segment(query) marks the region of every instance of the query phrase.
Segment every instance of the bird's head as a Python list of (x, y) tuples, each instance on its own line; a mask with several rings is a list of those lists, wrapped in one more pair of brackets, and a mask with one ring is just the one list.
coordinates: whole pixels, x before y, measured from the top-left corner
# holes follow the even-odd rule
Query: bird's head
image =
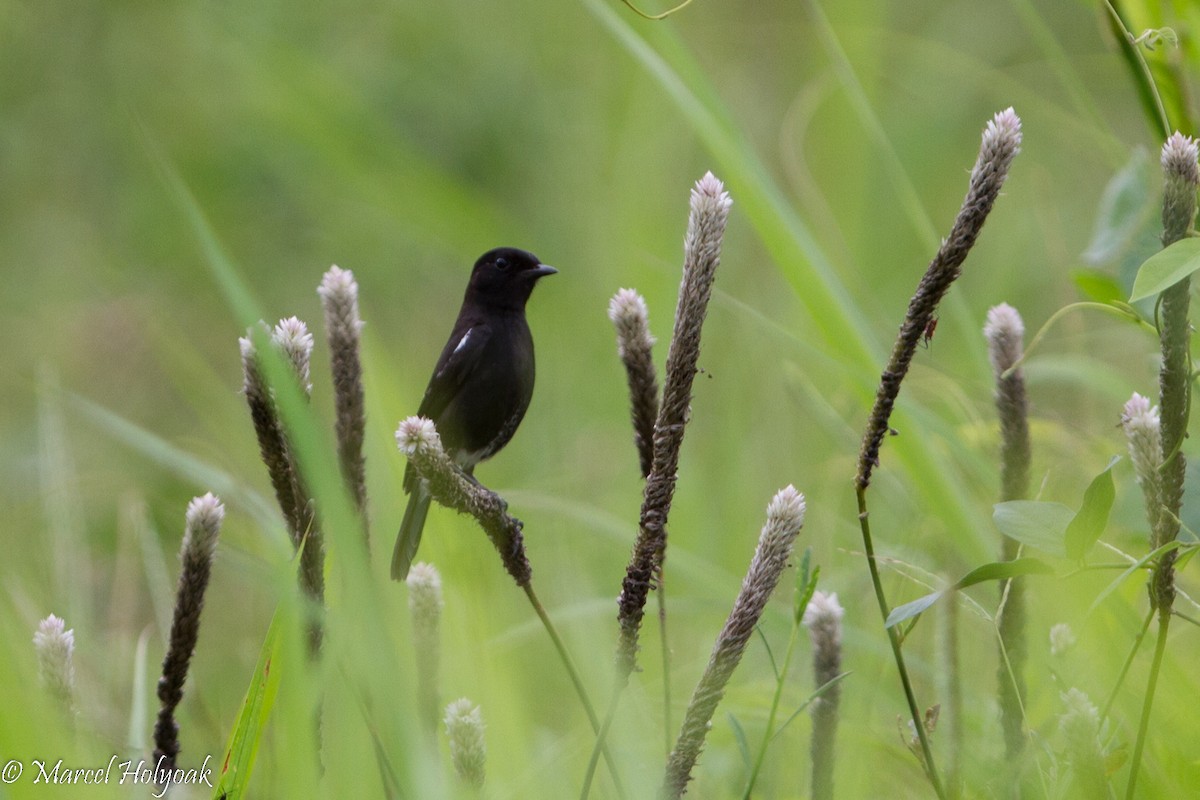
[(468, 297), (485, 306), (513, 309), (518, 310), (523, 309), (537, 281), (543, 277), (558, 272), (555, 268), (542, 264), (536, 256), (529, 252), (515, 248), (504, 247), (491, 250), (481, 256), (474, 265), (467, 291)]

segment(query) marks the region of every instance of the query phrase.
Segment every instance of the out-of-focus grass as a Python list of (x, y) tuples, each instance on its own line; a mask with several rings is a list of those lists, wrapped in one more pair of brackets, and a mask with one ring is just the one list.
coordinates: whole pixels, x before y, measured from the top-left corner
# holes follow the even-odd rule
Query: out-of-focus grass
[[(676, 720), (736, 591), (770, 494), (790, 481), (809, 496), (804, 542), (848, 610), (838, 793), (849, 798), (925, 789), (893, 726), (904, 707), (861, 561), (850, 480), (870, 391), (915, 281), (932, 253), (928, 226), (944, 232), (959, 202), (984, 120), (1011, 104), (1024, 119), (1025, 148), (933, 339), (906, 384), (872, 501), (878, 548), (904, 563), (884, 576), (896, 604), (928, 591), (908, 575), (957, 577), (999, 550), (989, 516), (997, 485), (990, 380), (979, 331), (987, 307), (1010, 301), (1033, 328), (1077, 295), (1069, 277), (1088, 244), (1100, 192), (1136, 144), (1155, 151), (1125, 69), (1089, 6), (937, 2), (827, 4), (828, 25), (852, 72), (847, 76), (805, 5), (702, 2), (663, 24), (643, 23), (618, 5), (432, 7), (361, 2), (318, 11), (282, 4), (5, 6), (0, 17), (0, 272), (0, 507), (4, 508), (0, 756), (60, 755), (86, 764), (126, 750), (138, 637), (151, 626), (142, 698), (154, 709), (152, 677), (163, 650), (161, 569), (172, 586), (185, 501), (225, 480), (229, 512), (180, 719), (184, 765), (223, 752), (276, 606), (292, 587), (282, 526), (268, 522), (270, 491), (238, 388), (240, 317), (222, 294), (186, 216), (144, 145), (148, 134), (177, 168), (267, 319), (299, 313), (322, 339), (315, 285), (330, 262), (354, 270), (362, 289), (374, 564), (369, 572), (343, 549), (353, 538), (331, 531), (331, 655), (318, 674), (284, 679), (251, 786), (254, 796), (379, 795), (374, 738), (409, 788), (453, 791), (410, 717), (413, 680), (404, 589), (386, 582), (383, 562), (404, 505), (392, 430), (417, 404), (477, 253), (502, 242), (528, 247), (563, 272), (539, 287), (529, 309), (539, 355), (539, 389), (519, 435), (478, 477), (505, 494), (525, 526), (537, 586), (600, 703), (609, 684), (617, 590), (632, 539), (641, 489), (605, 301), (621, 285), (646, 294), (656, 335), (669, 335), (689, 183), (710, 168), (727, 181), (735, 202), (703, 351), (667, 555)], [(465, 520), (435, 509), (420, 557), (437, 563), (445, 581), (443, 695), (480, 702), (489, 726), (489, 788), (496, 798), (576, 795), (592, 737), (549, 644), (481, 533)], [(1154, 388), (1154, 341), (1109, 317), (1069, 316), (1030, 363), (1036, 477), (1045, 498), (1076, 506), (1088, 481), (1123, 445), (1114, 426), (1122, 399)], [(1086, 613), (1112, 573), (1031, 583), (1030, 724), (1052, 739), (1061, 690), (1077, 685), (1099, 703), (1110, 688), (1146, 602), (1138, 578)], [(1172, 640), (1141, 785), (1153, 797), (1200, 786), (1188, 745), (1197, 729), (1180, 697), (1196, 693), (1194, 636), (1182, 624)], [(758, 742), (774, 686), (765, 652), (755, 644), (736, 674), (696, 774), (695, 796), (732, 796), (746, 777), (727, 713)], [(965, 779), (985, 792), (1000, 750), (994, 695), (994, 630), (985, 618), (960, 614), (967, 696)], [(650, 623), (641, 665), (611, 738), (630, 786), (647, 796), (661, 778), (660, 657)], [(73, 738), (38, 692), (30, 639), (38, 619), (55, 611), (76, 631), (82, 735)], [(799, 718), (773, 743), (758, 783), (765, 796), (800, 796), (807, 786), (807, 719)], [(1145, 526), (1129, 468), (1121, 464), (1109, 542), (1140, 556)], [(310, 455), (332, 454), (326, 352), (315, 354)], [(906, 646), (922, 700), (935, 703), (931, 626), (920, 625)], [(1139, 660), (1114, 711), (1118, 739), (1131, 737), (1146, 668)], [(307, 752), (317, 679), (325, 685), (325, 781)], [(1054, 661), (1044, 644), (1050, 624), (1071, 622), (1080, 644)], [(812, 691), (802, 656), (783, 695), (782, 714)], [(781, 597), (762, 623), (772, 643), (786, 641), (789, 603)], [(168, 452), (189, 456), (176, 470), (163, 467)], [(339, 491), (327, 463), (321, 492)]]

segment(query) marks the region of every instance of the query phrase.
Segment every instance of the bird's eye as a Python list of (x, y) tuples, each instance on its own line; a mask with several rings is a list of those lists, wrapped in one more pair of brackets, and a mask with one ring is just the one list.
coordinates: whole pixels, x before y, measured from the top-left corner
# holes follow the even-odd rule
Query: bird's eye
[(509, 269), (509, 263), (507, 259), (502, 257), (495, 260), (495, 265), (498, 269), (503, 271)]

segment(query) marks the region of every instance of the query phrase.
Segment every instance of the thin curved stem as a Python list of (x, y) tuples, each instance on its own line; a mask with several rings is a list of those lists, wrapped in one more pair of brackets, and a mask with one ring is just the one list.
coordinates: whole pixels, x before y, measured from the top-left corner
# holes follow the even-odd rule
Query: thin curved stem
[(1145, 743), (1155, 691), (1165, 651), (1167, 636), (1171, 615), (1169, 610), (1159, 610), (1159, 625), (1154, 658), (1148, 679), (1136, 741), (1131, 761), (1130, 774), (1125, 794), (1126, 800), (1132, 800), (1135, 790)]
[(616, 763), (603, 739), (598, 737), (601, 731), (600, 722), (579, 674), (562, 640), (544, 608), (530, 584), (524, 584), (522, 588), (551, 639), (579, 697), (584, 707), (593, 731), (597, 734), (599, 743), (619, 797), (623, 800), (627, 796), (616, 767)]
[(1154, 610), (1150, 609), (1134, 641), (1129, 653), (1124, 662), (1114, 686), (1100, 716), (1101, 723), (1107, 718), (1110, 710), (1128, 673), (1137, 652), (1153, 619)]
[(1114, 25), (1119, 29), (1126, 38), (1126, 45), (1135, 57), (1140, 69), (1140, 77), (1146, 90), (1154, 102), (1161, 127), (1161, 133), (1164, 138), (1171, 135), (1171, 126), (1157, 86), (1154, 80), (1149, 66), (1135, 38), (1125, 25), (1124, 21), (1110, 0), (1105, 0), (1104, 4)]
[(774, 738), (773, 729), (784, 685), (789, 669), (799, 629), (799, 624), (794, 622), (792, 628), (782, 667), (778, 672), (776, 686), (769, 713), (762, 743), (760, 747), (743, 793), (743, 800), (750, 800), (753, 789), (764, 762), (769, 743)]
[(1083, 301), (1070, 304), (1061, 308), (1048, 318), (1031, 340), (1020, 358), (998, 377), (1007, 378), (1015, 371), (1020, 368), (1037, 347), (1053, 325), (1068, 312), (1083, 309), (1091, 309), (1103, 311), (1120, 317), (1134, 321), (1145, 327), (1150, 331), (1155, 332), (1155, 328), (1146, 323), (1134, 312), (1124, 307), (1089, 301)]
[[(924, 723), (907, 670), (900, 644), (899, 636), (894, 626), (886, 629), (913, 723), (923, 754), (925, 771), (932, 784), (936, 794), (941, 800), (945, 800), (946, 795), (938, 774)], [(857, 490), (857, 498), (860, 527), (862, 533), (864, 548), (873, 587), (883, 621), (886, 623), (890, 611), (877, 566), (873, 546), (866, 503), (865, 488), (860, 486)]]
[(624, 686), (624, 682), (618, 675), (604, 720), (596, 734), (596, 739), (592, 750), (582, 786), (580, 796), (581, 800), (587, 800), (601, 751), (606, 747), (607, 735), (614, 720)]
[(684, 0), (675, 6), (665, 11), (658, 14), (650, 14), (641, 10), (629, 0), (621, 0), (627, 7), (635, 13), (645, 19), (653, 21), (660, 21), (685, 8), (694, 0)]

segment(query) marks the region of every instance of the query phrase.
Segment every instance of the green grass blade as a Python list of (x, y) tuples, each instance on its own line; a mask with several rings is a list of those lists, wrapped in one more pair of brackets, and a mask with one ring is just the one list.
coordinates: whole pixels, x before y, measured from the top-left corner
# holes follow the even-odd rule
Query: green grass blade
[(140, 634), (136, 647), (133, 668), (130, 717), (127, 741), (130, 753), (142, 753), (146, 751), (145, 732), (149, 730), (146, 685), (148, 645), (153, 627), (148, 625)]
[(278, 691), (281, 673), (278, 657), (281, 651), (281, 617), (278, 609), (273, 617), (260, 653), (257, 665), (222, 762), (212, 796), (213, 800), (235, 800), (244, 796), (268, 719)]
[(257, 493), (247, 488), (244, 482), (179, 448), (157, 435), (109, 410), (81, 396), (70, 395), (70, 400), (92, 423), (119, 441), (182, 478), (193, 482), (199, 487), (217, 494), (227, 502), (232, 501), (244, 508), (266, 529), (276, 528), (282, 530), (282, 522), (276, 509)]
[(162, 176), (176, 203), (185, 216), (204, 254), (206, 262), (236, 315), (241, 326), (248, 327), (260, 319), (260, 306), (230, 260), (208, 221), (194, 195), (174, 164), (148, 130), (142, 127), (145, 148)]
[(779, 268), (790, 283), (827, 345), (849, 364), (870, 370), (882, 359), (882, 353), (866, 333), (870, 328), (835, 272), (831, 262), (805, 224), (795, 212), (744, 136), (733, 126), (704, 73), (673, 32), (664, 26), (637, 32), (613, 6), (600, 0), (583, 0), (587, 8), (664, 89), (685, 114), (720, 165), (722, 176), (736, 191), (735, 202), (741, 205)]

